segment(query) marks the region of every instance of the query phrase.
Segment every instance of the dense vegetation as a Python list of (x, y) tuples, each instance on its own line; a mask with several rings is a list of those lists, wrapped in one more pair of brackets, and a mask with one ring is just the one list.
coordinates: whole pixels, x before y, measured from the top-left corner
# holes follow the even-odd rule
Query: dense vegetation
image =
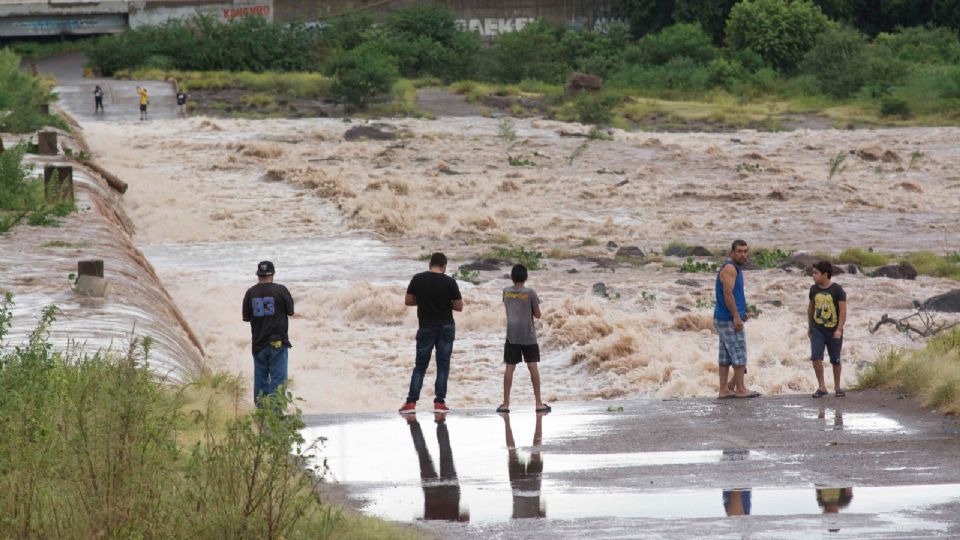
[[(334, 80), (330, 89), (339, 100), (360, 108), (390, 88), (397, 76), (436, 79), (443, 83), (470, 80), (493, 84), (562, 85), (573, 71), (598, 75), (607, 82), (605, 96), (597, 103), (570, 103), (569, 110), (615, 109), (633, 98), (704, 101), (731, 100), (741, 104), (784, 100), (804, 103), (812, 111), (838, 105), (857, 106), (891, 118), (928, 117), (940, 122), (957, 120), (960, 101), (960, 44), (956, 31), (960, 18), (943, 6), (952, 2), (922, 2), (918, 9), (906, 9), (906, 2), (867, 2), (863, 0), (753, 0), (710, 2), (700, 0), (622, 0), (620, 7), (632, 26), (612, 25), (605, 34), (538, 21), (495, 39), (492, 50), (485, 52), (477, 35), (457, 28), (453, 14), (440, 6), (416, 5), (397, 12), (381, 26), (363, 14), (333, 19), (322, 29), (276, 24), (253, 18), (222, 25), (206, 18), (135, 30), (100, 40), (90, 51), (90, 64), (109, 75), (118, 70), (149, 67), (184, 70), (323, 71)], [(547, 90), (558, 106), (567, 99), (559, 91)]]
[(40, 105), (51, 103), (56, 98), (50, 91), (49, 85), (42, 80), (20, 70), (20, 57), (7, 49), (0, 49), (0, 131), (21, 133), (33, 131), (47, 125), (66, 127), (59, 119), (47, 114), (42, 114), (39, 110)]
[(151, 344), (150, 339), (136, 340), (125, 354), (85, 354), (56, 352), (46, 337), (57, 315), (56, 307), (45, 308), (38, 325), (24, 343), (12, 348), (4, 341), (11, 326), (12, 296), (0, 299), (0, 417), (4, 418), (4, 435), (0, 440), (0, 538), (140, 538), (144, 539), (211, 538), (262, 539), (403, 537), (403, 532), (365, 518), (347, 518), (320, 501), (317, 485), (323, 470), (305, 469), (305, 453), (311, 450), (298, 433), (303, 424), (289, 394), (273, 397), (270, 406), (245, 413), (239, 401), (242, 387), (234, 376), (207, 375), (185, 384), (157, 381), (146, 366)]

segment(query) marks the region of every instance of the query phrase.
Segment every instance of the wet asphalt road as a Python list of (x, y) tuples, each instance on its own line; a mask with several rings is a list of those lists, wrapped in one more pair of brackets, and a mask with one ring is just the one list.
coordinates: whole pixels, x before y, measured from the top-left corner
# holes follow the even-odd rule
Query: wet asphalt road
[(777, 396), (746, 400), (650, 400), (557, 404), (553, 412), (539, 419), (530, 408), (517, 408), (506, 419), (489, 411), (454, 411), (442, 422), (426, 411), (410, 419), (394, 414), (309, 416), (307, 438), (327, 437), (322, 454), (327, 459), (330, 481), (338, 482), (366, 512), (396, 521), (414, 522), (442, 538), (935, 538), (960, 538), (960, 429), (956, 421), (885, 392), (850, 393), (846, 398), (813, 399), (807, 396)]

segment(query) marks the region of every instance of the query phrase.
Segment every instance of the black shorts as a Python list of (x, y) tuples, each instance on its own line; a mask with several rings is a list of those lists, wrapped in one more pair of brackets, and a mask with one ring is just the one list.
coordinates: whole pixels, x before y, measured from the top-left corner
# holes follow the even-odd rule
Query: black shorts
[(146, 112), (147, 110), (147, 105), (141, 104), (140, 107), (140, 111), (142, 112)]
[(824, 349), (826, 349), (830, 360), (830, 364), (837, 365), (841, 364), (841, 354), (843, 338), (834, 338), (834, 330), (826, 330), (814, 325), (811, 329), (811, 359), (815, 361), (822, 361), (824, 358)]
[(505, 342), (504, 349), (504, 363), (515, 365), (520, 363), (522, 359), (525, 363), (540, 362), (540, 353), (538, 344), (524, 345), (513, 344), (509, 342)]

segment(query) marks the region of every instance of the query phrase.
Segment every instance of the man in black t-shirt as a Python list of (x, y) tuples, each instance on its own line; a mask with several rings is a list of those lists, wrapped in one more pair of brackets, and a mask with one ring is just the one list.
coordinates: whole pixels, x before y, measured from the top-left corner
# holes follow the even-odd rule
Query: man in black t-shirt
[(250, 323), (252, 336), (252, 347), (254, 363), (254, 400), (259, 408), (261, 396), (273, 393), (284, 383), (287, 377), (288, 350), (291, 346), (288, 336), (288, 317), (294, 316), (294, 302), (287, 288), (280, 284), (272, 283), (275, 272), (274, 264), (269, 261), (261, 261), (257, 269), (258, 283), (247, 290), (243, 301), (242, 312), (243, 320)]
[(406, 292), (405, 305), (416, 306), (419, 326), (416, 336), (416, 362), (411, 379), (409, 391), (405, 404), (398, 410), (402, 414), (415, 414), (415, 408), (431, 356), (435, 347), (437, 370), (435, 388), (434, 411), (442, 414), (449, 410), (445, 403), (446, 388), (455, 333), (455, 324), (452, 311), (463, 311), (463, 301), (456, 281), (445, 273), (447, 261), (444, 253), (432, 253), (428, 271), (417, 274), (413, 277)]

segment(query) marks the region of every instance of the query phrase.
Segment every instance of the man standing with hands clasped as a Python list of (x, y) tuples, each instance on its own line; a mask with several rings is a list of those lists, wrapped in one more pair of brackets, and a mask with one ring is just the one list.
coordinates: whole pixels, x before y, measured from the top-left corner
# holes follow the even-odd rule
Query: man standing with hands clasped
[(250, 323), (252, 336), (252, 347), (254, 363), (254, 400), (259, 408), (262, 396), (276, 392), (284, 383), (287, 377), (288, 349), (292, 347), (288, 337), (288, 317), (294, 316), (294, 302), (289, 292), (285, 286), (273, 282), (275, 271), (274, 264), (270, 261), (261, 261), (257, 268), (258, 283), (247, 290), (243, 300), (242, 313), (243, 320)]
[(455, 334), (455, 324), (452, 311), (463, 311), (463, 300), (456, 281), (445, 273), (448, 258), (442, 253), (437, 252), (432, 254), (428, 271), (419, 273), (412, 278), (405, 295), (405, 306), (416, 306), (419, 326), (416, 336), (416, 358), (408, 395), (404, 404), (398, 411), (402, 414), (412, 414), (416, 412), (416, 403), (419, 399), (424, 377), (434, 349), (436, 349), (436, 360), (437, 370), (435, 386), (434, 413), (447, 413), (449, 409), (445, 403), (446, 389)]
[[(715, 287), (715, 301), (714, 322), (719, 338), (719, 398), (751, 398), (761, 396), (758, 392), (747, 391), (744, 380), (747, 360), (746, 340), (743, 323), (748, 319), (744, 287), (742, 265), (746, 263), (749, 250), (746, 241), (737, 239), (732, 243), (730, 256), (723, 263), (717, 275)], [(733, 366), (734, 375), (732, 388), (728, 388), (729, 366)]]

